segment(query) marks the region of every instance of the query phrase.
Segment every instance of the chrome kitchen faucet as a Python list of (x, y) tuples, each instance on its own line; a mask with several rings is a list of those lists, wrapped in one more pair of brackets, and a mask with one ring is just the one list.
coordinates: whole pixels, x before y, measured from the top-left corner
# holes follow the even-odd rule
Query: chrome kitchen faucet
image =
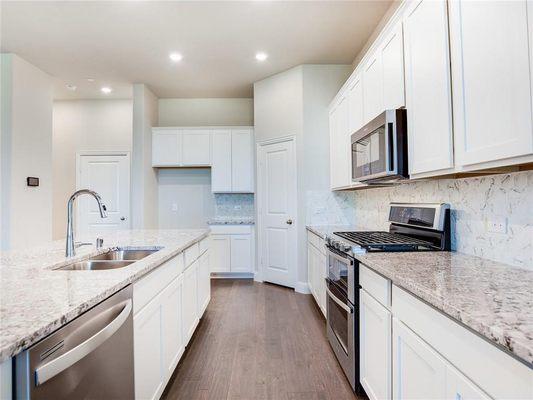
[(100, 214), (101, 218), (107, 218), (107, 214), (106, 207), (103, 203), (101, 198), (99, 194), (91, 190), (87, 189), (82, 189), (73, 193), (68, 202), (67, 228), (66, 245), (66, 257), (71, 257), (75, 255), (74, 235), (73, 230), (73, 215), (72, 213), (74, 200), (79, 196), (85, 194), (90, 195), (94, 197), (98, 204)]

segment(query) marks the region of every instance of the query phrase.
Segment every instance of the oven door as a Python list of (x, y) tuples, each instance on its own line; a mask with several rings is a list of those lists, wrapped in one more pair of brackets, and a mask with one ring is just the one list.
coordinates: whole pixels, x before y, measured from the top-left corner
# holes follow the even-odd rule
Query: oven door
[(354, 391), (356, 387), (355, 332), (355, 316), (356, 310), (354, 305), (348, 299), (346, 293), (328, 278), (326, 279), (327, 305), (327, 335), (331, 346), (343, 370), (351, 385)]
[(328, 279), (348, 296), (348, 300), (353, 303), (355, 302), (354, 293), (355, 280), (354, 279), (354, 260), (347, 255), (327, 245), (328, 255)]

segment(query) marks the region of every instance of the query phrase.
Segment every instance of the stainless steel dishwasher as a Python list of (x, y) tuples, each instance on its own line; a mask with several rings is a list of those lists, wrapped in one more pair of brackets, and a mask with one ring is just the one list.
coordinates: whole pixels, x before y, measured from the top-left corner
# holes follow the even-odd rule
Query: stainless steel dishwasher
[(130, 285), (83, 314), (17, 356), (15, 360), (15, 398), (20, 399), (134, 399), (133, 321), (132, 312), (132, 286)]

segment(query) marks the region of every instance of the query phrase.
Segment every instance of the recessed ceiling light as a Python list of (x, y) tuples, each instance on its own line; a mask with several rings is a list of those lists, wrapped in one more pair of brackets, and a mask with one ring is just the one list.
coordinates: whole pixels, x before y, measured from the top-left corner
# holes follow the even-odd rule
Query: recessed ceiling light
[(174, 62), (178, 62), (182, 60), (183, 58), (183, 57), (180, 53), (174, 52), (173, 52), (169, 54), (169, 58)]
[(66, 84), (66, 88), (71, 91), (75, 91), (77, 88), (78, 87), (72, 84)]
[(108, 87), (102, 87), (101, 90), (104, 94), (108, 94), (112, 92), (112, 88)]
[(95, 79), (93, 78), (86, 78), (87, 82), (91, 82), (91, 83), (95, 81)]
[(255, 56), (256, 60), (261, 61), (265, 61), (268, 57), (268, 55), (266, 53), (262, 52), (257, 52)]

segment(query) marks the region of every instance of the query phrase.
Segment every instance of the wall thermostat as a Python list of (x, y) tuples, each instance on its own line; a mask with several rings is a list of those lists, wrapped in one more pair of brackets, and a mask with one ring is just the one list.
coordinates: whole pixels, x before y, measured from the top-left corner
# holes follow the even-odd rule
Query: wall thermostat
[(34, 187), (40, 186), (39, 185), (39, 178), (37, 177), (27, 177), (27, 186)]

